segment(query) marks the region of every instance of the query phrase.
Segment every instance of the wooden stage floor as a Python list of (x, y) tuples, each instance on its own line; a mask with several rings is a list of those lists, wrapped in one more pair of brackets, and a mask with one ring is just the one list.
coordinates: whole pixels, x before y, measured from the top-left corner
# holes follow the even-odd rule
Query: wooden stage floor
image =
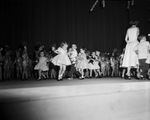
[(128, 80), (122, 79), (118, 77), (105, 77), (107, 78), (87, 79), (82, 80), (78, 79), (71, 79), (73, 80), (64, 79), (63, 81), (51, 80), (50, 79), (38, 81), (34, 79), (35, 80), (22, 81), (16, 80), (12, 81), (8, 81), (0, 82), (0, 102), (25, 101), (47, 99), (59, 97), (64, 97), (73, 96), (84, 95), (103, 94), (113, 93), (120, 92), (124, 92), (132, 90), (142, 90), (149, 89), (150, 87), (150, 81), (148, 80), (139, 80), (132, 78), (134, 79)]
[(82, 85), (99, 84), (103, 84), (120, 83), (129, 83), (146, 82), (150, 82), (149, 80), (140, 80), (133, 78), (130, 80), (120, 79), (122, 78), (116, 77), (107, 77), (103, 78), (93, 78), (81, 80), (79, 79), (73, 79), (69, 80), (67, 79), (63, 79), (63, 81), (58, 81), (53, 79), (41, 80), (39, 81), (35, 79), (23, 81), (19, 80), (12, 80), (0, 82), (0, 90), (5, 89), (9, 89), (26, 88), (43, 87), (60, 86), (65, 86), (78, 85)]
[(63, 81), (49, 80), (43, 80), (39, 81), (35, 80), (23, 81), (10, 81), (0, 82), (0, 120), (149, 120), (150, 118), (150, 101), (149, 103), (150, 97), (150, 80), (139, 80), (135, 79), (127, 80), (116, 77), (111, 78), (107, 78), (91, 79), (86, 79), (82, 80), (76, 79), (71, 80), (65, 79)]

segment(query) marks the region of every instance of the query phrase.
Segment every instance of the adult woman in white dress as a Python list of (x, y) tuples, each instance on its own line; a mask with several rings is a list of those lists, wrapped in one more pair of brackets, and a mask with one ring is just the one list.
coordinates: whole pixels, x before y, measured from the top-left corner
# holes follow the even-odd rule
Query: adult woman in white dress
[(123, 60), (122, 67), (128, 68), (127, 69), (127, 74), (126, 72), (127, 79), (131, 79), (130, 71), (132, 67), (137, 67), (138, 63), (138, 58), (134, 50), (135, 46), (139, 43), (137, 39), (138, 39), (139, 32), (139, 28), (137, 26), (138, 22), (136, 21), (132, 22), (134, 21), (130, 22), (131, 26), (129, 29), (128, 27), (128, 31), (127, 29), (125, 40), (127, 44), (126, 45), (125, 52)]

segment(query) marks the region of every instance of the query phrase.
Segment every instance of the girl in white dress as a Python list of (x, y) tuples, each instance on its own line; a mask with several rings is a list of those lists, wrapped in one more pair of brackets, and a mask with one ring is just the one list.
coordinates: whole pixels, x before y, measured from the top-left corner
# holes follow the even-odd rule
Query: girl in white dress
[(125, 52), (123, 60), (122, 67), (128, 68), (127, 69), (127, 74), (126, 72), (127, 78), (127, 79), (131, 79), (130, 74), (131, 67), (136, 67), (138, 64), (138, 58), (135, 52), (134, 51), (135, 46), (138, 44), (138, 40), (137, 40), (139, 33), (139, 28), (137, 26), (138, 22), (137, 21), (133, 22), (133, 21), (129, 23), (132, 25), (130, 28), (128, 28), (126, 35), (125, 40), (127, 44), (126, 45)]
[(38, 74), (39, 72), (39, 76), (38, 80), (41, 80), (41, 76), (42, 77), (46, 78), (44, 74), (41, 72), (46, 71), (50, 70), (49, 69), (47, 63), (48, 61), (46, 57), (45, 56), (44, 51), (40, 51), (40, 55), (38, 64), (36, 65), (34, 69), (39, 71)]
[(55, 51), (58, 55), (56, 56), (52, 59), (52, 63), (57, 66), (59, 66), (58, 81), (62, 80), (63, 75), (66, 70), (66, 66), (71, 65), (70, 59), (69, 58), (67, 54), (67, 52), (68, 44), (66, 43), (61, 43), (60, 47)]

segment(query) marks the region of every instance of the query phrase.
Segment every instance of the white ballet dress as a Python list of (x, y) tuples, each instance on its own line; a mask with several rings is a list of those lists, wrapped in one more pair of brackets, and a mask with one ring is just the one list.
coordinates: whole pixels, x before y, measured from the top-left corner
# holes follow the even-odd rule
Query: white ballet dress
[(46, 60), (47, 62), (47, 58), (45, 57), (40, 57), (39, 60), (38, 64), (33, 68), (36, 70), (48, 71), (49, 70)]
[(60, 47), (57, 49), (57, 50), (59, 54), (57, 55), (52, 59), (52, 63), (57, 66), (64, 65), (68, 66), (71, 65), (71, 62), (67, 54), (67, 50), (65, 50)]
[(137, 39), (138, 35), (137, 36), (138, 28), (136, 27), (131, 28), (133, 27), (129, 28), (127, 31), (128, 41), (126, 45), (124, 57), (123, 58), (122, 67), (137, 67), (139, 63), (138, 62), (138, 57), (134, 50), (134, 49), (138, 44), (139, 43)]

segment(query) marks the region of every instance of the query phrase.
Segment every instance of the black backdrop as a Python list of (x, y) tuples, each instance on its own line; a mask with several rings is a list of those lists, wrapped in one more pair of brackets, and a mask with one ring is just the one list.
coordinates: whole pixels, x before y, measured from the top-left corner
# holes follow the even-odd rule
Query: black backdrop
[(21, 44), (27, 44), (29, 49), (33, 49), (35, 45), (39, 44), (43, 44), (48, 49), (53, 43), (59, 44), (63, 41), (70, 43), (68, 44), (76, 43), (79, 47), (84, 46), (92, 50), (99, 50), (102, 52), (110, 52), (114, 48), (121, 50), (125, 45), (124, 39), (126, 31), (128, 24), (131, 19), (136, 19), (140, 21), (139, 27), (140, 27), (142, 33), (147, 34), (150, 30), (150, 23), (148, 22), (149, 16), (150, 11), (148, 7), (150, 5), (148, 0), (135, 0), (135, 4), (130, 10), (126, 10), (127, 2), (123, 0), (106, 0), (106, 6), (103, 10), (98, 4), (90, 14), (89, 10), (95, 1), (96, 0), (1, 0), (1, 19), (0, 28), (1, 32), (0, 37), (0, 46), (7, 44), (13, 49), (15, 49)]

